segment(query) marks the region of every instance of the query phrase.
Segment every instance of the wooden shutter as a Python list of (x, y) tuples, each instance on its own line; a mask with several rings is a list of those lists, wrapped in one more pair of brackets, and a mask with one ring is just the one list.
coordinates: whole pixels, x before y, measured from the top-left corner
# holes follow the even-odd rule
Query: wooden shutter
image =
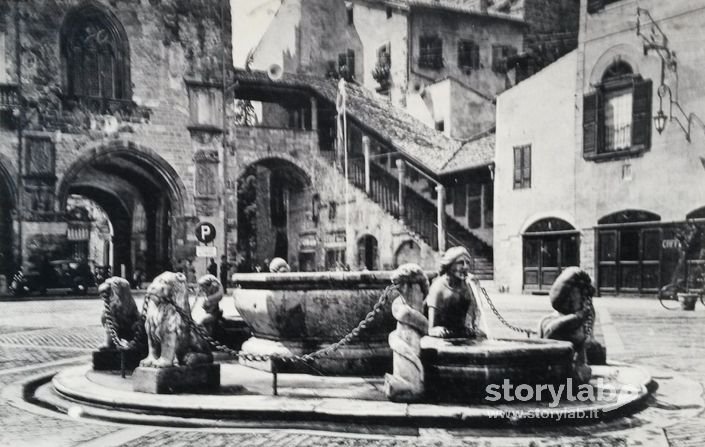
[(646, 149), (650, 147), (652, 120), (651, 116), (652, 96), (652, 81), (636, 78), (633, 87), (632, 127), (632, 146)]
[(479, 64), (480, 66), (479, 59), (480, 58), (479, 51), (479, 46), (476, 42), (472, 42), (471, 51), (472, 69), (479, 69)]
[(503, 47), (500, 45), (492, 45), (492, 70), (495, 72), (503, 72), (502, 66), (503, 60)]
[(347, 56), (348, 68), (350, 79), (354, 79), (355, 77), (355, 53), (352, 49), (347, 51)]
[(513, 185), (515, 189), (521, 188), (522, 164), (521, 166), (522, 160), (522, 147), (514, 147), (514, 178)]
[(585, 95), (583, 105), (583, 155), (586, 159), (599, 153), (600, 142), (600, 137), (602, 124), (600, 120), (600, 113), (602, 99), (601, 91), (597, 90), (595, 92)]
[(522, 187), (527, 188), (531, 187), (531, 145), (523, 146), (522, 175)]

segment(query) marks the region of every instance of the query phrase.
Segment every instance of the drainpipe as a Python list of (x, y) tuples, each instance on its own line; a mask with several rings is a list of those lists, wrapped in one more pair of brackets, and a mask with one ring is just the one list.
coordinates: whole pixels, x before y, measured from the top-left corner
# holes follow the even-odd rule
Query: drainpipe
[(22, 176), (23, 168), (23, 161), (22, 157), (23, 149), (23, 128), (25, 119), (24, 104), (24, 99), (22, 91), (22, 82), (20, 28), (20, 11), (19, 11), (21, 0), (15, 0), (15, 12), (14, 16), (16, 37), (15, 35), (15, 63), (17, 82), (17, 96), (19, 113), (17, 129), (17, 136), (18, 140), (17, 149), (17, 187), (16, 196), (17, 230), (17, 236), (19, 241), (18, 248), (18, 266), (21, 267), (23, 263), (23, 234), (22, 230), (23, 214), (23, 180)]
[[(222, 168), (223, 188), (222, 192), (223, 204), (223, 251), (222, 255), (225, 256), (225, 262), (220, 265), (229, 265), (228, 242), (228, 214), (229, 196), (228, 192), (229, 188), (228, 165), (228, 138), (229, 134), (228, 130), (227, 113), (227, 99), (228, 89), (226, 83), (226, 55), (225, 26), (225, 2), (221, 2), (220, 14), (221, 26), (221, 40), (222, 50), (221, 54), (222, 82), (222, 120), (223, 126), (222, 141)], [(227, 289), (227, 283), (222, 286)], [(227, 273), (226, 275), (226, 283), (227, 281)]]

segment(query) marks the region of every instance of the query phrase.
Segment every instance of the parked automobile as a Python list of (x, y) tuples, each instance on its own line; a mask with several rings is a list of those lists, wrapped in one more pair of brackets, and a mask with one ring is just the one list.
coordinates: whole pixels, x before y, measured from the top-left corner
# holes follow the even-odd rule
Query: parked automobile
[(16, 296), (22, 296), (37, 293), (44, 296), (48, 293), (64, 293), (84, 295), (92, 288), (96, 288), (96, 282), (90, 266), (86, 261), (68, 260), (56, 260), (48, 263), (48, 267), (43, 268), (44, 272), (37, 270), (31, 270), (26, 273), (20, 270), (13, 278), (10, 288)]

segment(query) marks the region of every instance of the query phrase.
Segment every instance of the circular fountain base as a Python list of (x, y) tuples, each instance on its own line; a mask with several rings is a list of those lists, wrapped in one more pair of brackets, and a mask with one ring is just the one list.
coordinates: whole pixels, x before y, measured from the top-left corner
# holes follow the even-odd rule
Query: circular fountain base
[(256, 337), (252, 337), (243, 344), (240, 353), (258, 356), (277, 356), (283, 359), (278, 361), (240, 360), (242, 365), (269, 372), (292, 373), (300, 373), (337, 376), (378, 376), (391, 371), (392, 367), (392, 354), (387, 342), (350, 343), (340, 347), (336, 350), (309, 361), (286, 360), (323, 349), (331, 345), (308, 342), (286, 341), (269, 340)]
[(628, 365), (594, 366), (592, 383), (597, 388), (619, 389), (602, 400), (584, 401), (562, 399), (553, 407), (550, 401), (510, 402), (492, 402), (481, 398), (463, 405), (422, 403), (406, 404), (386, 401), (383, 391), (384, 378), (333, 377), (292, 374), (278, 375), (278, 396), (272, 396), (272, 374), (235, 364), (221, 364), (221, 386), (219, 390), (205, 394), (152, 395), (133, 391), (131, 376), (123, 379), (117, 374), (93, 371), (87, 366), (68, 368), (55, 375), (50, 382), (36, 390), (34, 398), (63, 412), (119, 422), (186, 426), (236, 426), (248, 421), (259, 424), (284, 422), (290, 426), (337, 422), (348, 424), (423, 426), (484, 426), (526, 422), (535, 423), (539, 419), (549, 423), (588, 423), (637, 411), (648, 394), (646, 385), (652, 380), (641, 368)]

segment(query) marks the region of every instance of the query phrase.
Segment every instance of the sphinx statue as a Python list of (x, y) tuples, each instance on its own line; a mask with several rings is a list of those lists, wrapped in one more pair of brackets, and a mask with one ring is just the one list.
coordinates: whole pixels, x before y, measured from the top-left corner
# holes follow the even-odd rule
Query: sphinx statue
[(392, 314), (397, 321), (396, 330), (390, 333), (388, 340), (393, 353), (393, 374), (385, 374), (385, 394), (389, 400), (400, 402), (409, 402), (416, 401), (422, 398), (424, 394), (424, 369), (420, 356), (420, 340), (428, 332), (428, 321), (423, 312), (423, 300), (428, 292), (429, 286), (428, 280), (419, 266), (415, 264), (404, 264), (395, 270), (391, 279), (393, 284), (397, 286), (399, 295), (392, 303)]
[[(165, 272), (155, 278), (146, 291), (146, 297), (149, 301), (147, 307), (145, 325), (149, 347), (147, 356), (139, 365), (144, 367), (163, 368), (177, 366), (188, 366), (205, 363), (212, 363), (213, 358), (209, 348), (200, 335), (193, 330), (185, 316), (191, 314), (188, 287), (185, 275), (181, 273)], [(205, 283), (212, 284), (211, 280)], [(178, 312), (175, 306), (181, 310)]]
[(572, 343), (575, 351), (573, 359), (573, 379), (580, 383), (585, 383), (590, 380), (592, 372), (587, 360), (587, 341), (591, 339), (594, 322), (595, 312), (592, 303), (592, 297), (595, 291), (590, 276), (578, 267), (573, 266), (565, 269), (556, 279), (549, 292), (549, 298), (554, 311), (540, 320), (538, 332), (540, 337), (550, 339), (568, 341)]

